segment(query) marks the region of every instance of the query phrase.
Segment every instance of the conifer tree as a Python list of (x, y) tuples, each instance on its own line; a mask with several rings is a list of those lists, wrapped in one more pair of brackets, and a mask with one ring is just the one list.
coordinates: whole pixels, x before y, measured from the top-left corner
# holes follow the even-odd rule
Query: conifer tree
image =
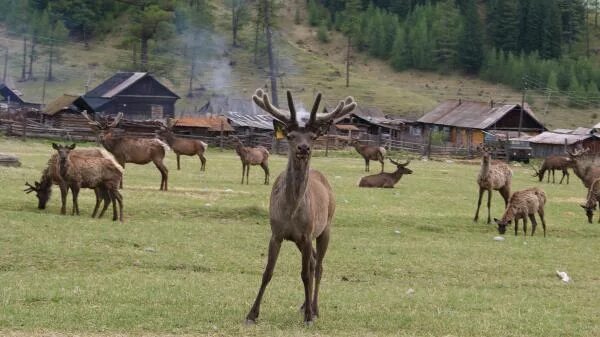
[(483, 62), (484, 57), (483, 44), (482, 26), (476, 6), (475, 0), (467, 0), (464, 5), (464, 21), (462, 30), (460, 34), (458, 45), (458, 56), (461, 67), (468, 73), (475, 73), (479, 72)]

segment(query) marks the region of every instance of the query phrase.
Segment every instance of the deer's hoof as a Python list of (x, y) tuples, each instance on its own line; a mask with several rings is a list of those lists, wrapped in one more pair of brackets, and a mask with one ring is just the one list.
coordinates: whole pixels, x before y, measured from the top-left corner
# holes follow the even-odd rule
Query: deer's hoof
[(304, 322), (306, 327), (310, 327), (314, 325), (314, 319), (312, 319)]
[(247, 318), (244, 323), (245, 326), (252, 326), (256, 325), (256, 321), (252, 319)]

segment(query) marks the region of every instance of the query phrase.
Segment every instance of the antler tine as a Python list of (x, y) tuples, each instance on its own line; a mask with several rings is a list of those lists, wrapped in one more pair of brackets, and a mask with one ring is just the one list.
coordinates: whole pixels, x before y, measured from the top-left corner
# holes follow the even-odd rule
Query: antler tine
[(319, 92), (317, 95), (313, 104), (313, 106), (310, 113), (310, 118), (308, 124), (310, 125), (314, 124), (317, 119), (316, 114), (317, 114), (320, 103), (322, 96), (323, 95)]
[(38, 189), (30, 184), (31, 183), (26, 182), (25, 185), (25, 186), (29, 187), (23, 190), (23, 191), (27, 193), (28, 194), (32, 192), (37, 190)]
[(117, 126), (122, 118), (123, 118), (123, 112), (119, 112), (111, 124), (109, 124), (108, 128), (113, 128)]
[(84, 111), (81, 111), (82, 116), (87, 120), (90, 125), (92, 125), (96, 126), (101, 127), (101, 124), (97, 121), (91, 119), (87, 113), (87, 110), (82, 110)]
[(409, 159), (403, 164), (400, 165), (403, 166), (403, 167), (408, 165), (411, 161), (411, 159)]
[(294, 102), (292, 96), (291, 91), (287, 90), (286, 94), (287, 96), (288, 105), (290, 114), (290, 120), (295, 121), (297, 121), (296, 116), (296, 112)]
[(297, 123), (297, 121), (293, 121), (282, 113), (279, 109), (273, 106), (270, 102), (267, 94), (265, 93), (259, 88), (252, 97), (253, 101), (262, 109), (266, 112), (270, 114), (274, 117), (288, 126), (290, 126)]
[(339, 118), (349, 113), (356, 108), (357, 104), (351, 96), (348, 96), (344, 101), (340, 101), (336, 107), (332, 112), (325, 114), (316, 118), (316, 122), (326, 121)]
[(399, 164), (399, 163), (392, 159), (393, 158), (388, 158), (391, 163), (398, 166)]

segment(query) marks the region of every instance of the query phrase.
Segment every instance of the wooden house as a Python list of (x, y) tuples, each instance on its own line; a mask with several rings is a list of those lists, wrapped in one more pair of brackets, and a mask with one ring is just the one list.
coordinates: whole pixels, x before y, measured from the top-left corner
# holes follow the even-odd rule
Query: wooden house
[(81, 97), (92, 108), (92, 112), (98, 112), (104, 115), (114, 115), (119, 112), (123, 112), (125, 118), (129, 120), (153, 120), (170, 118), (174, 118), (175, 107), (175, 103), (180, 97), (175, 93), (156, 79), (153, 75), (145, 72), (119, 72), (114, 75)]
[(23, 98), (23, 93), (18, 90), (14, 88), (10, 88), (9, 86), (3, 83), (0, 83), (0, 103), (3, 107), (8, 108), (24, 109), (33, 110), (39, 110), (42, 104), (36, 103), (26, 102)]
[[(346, 134), (352, 137), (369, 139), (378, 138), (398, 140), (407, 138), (408, 127), (409, 121), (401, 118), (393, 118), (384, 114), (381, 110), (375, 107), (367, 107), (358, 105), (349, 115), (335, 121), (335, 126), (337, 134)], [(329, 107), (324, 110), (327, 111)]]
[(469, 147), (484, 143), (487, 135), (517, 131), (525, 132), (532, 135), (538, 134), (546, 130), (541, 121), (537, 119), (530, 107), (526, 103), (523, 110), (519, 104), (499, 104), (484, 102), (458, 100), (447, 100), (416, 121), (423, 130), (423, 135), (433, 132), (440, 132), (444, 142), (450, 145), (460, 147)]
[(48, 103), (42, 112), (42, 114), (44, 123), (55, 128), (70, 128), (77, 127), (88, 128), (89, 126), (86, 119), (79, 113), (84, 110), (91, 111), (91, 107), (78, 95), (65, 94)]

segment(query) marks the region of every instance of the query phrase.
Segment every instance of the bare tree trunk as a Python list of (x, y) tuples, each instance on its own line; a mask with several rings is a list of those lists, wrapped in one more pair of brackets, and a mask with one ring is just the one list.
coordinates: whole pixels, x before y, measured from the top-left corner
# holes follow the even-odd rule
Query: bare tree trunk
[(190, 56), (190, 76), (189, 78), (188, 97), (192, 97), (193, 95), (193, 81), (195, 74), (195, 59), (196, 55), (195, 48), (195, 43), (196, 35), (194, 35), (194, 40), (193, 47), (192, 45), (190, 52), (189, 50)]
[(270, 18), (271, 14), (270, 1), (268, 0), (263, 0), (264, 8), (264, 18), (266, 33), (267, 46), (267, 50), (269, 65), (270, 75), (271, 89), (272, 103), (276, 106), (280, 106), (278, 105), (277, 82), (277, 72), (274, 58), (272, 42), (272, 36)]
[(350, 58), (351, 39), (350, 35), (348, 35), (347, 44), (346, 66), (346, 87), (349, 87), (349, 76)]
[(49, 55), (49, 59), (48, 70), (47, 79), (48, 81), (52, 81), (54, 79), (53, 76), (53, 69), (52, 71), (53, 61), (54, 45), (53, 41), (50, 41)]
[(238, 19), (236, 15), (236, 1), (232, 2), (232, 43), (233, 47), (237, 47), (237, 23)]
[(132, 60), (132, 64), (134, 69), (137, 70), (137, 43), (135, 42), (133, 42), (133, 49)]
[(29, 66), (28, 71), (27, 80), (29, 80), (33, 79), (33, 64), (35, 56), (35, 52), (36, 40), (35, 36), (32, 36), (31, 49), (30, 48), (29, 62)]
[(254, 64), (258, 64), (258, 45), (260, 26), (261, 21), (260, 19), (262, 15), (263, 10), (261, 5), (259, 2), (257, 5), (257, 9), (255, 27), (255, 31), (254, 52)]
[(27, 61), (26, 63), (27, 49), (27, 38), (25, 34), (23, 37), (23, 55), (22, 70), (21, 81), (25, 81), (26, 79), (26, 69)]
[(140, 57), (141, 63), (141, 71), (145, 72), (148, 71), (148, 38), (144, 37), (142, 37), (141, 42), (141, 59)]

